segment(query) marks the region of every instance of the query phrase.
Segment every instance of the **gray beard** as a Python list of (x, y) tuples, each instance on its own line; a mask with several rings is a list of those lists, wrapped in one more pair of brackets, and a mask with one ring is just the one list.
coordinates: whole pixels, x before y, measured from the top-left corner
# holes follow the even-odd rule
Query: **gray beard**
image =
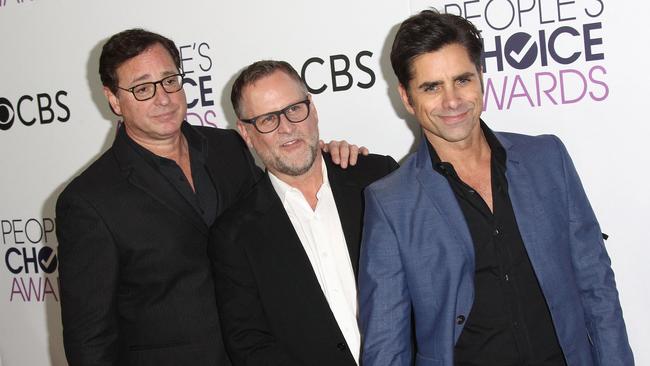
[(313, 144), (308, 151), (309, 156), (308, 159), (308, 163), (303, 166), (291, 166), (286, 164), (279, 158), (275, 156), (276, 167), (278, 171), (284, 174), (291, 176), (299, 176), (305, 174), (313, 165), (317, 154), (318, 144)]

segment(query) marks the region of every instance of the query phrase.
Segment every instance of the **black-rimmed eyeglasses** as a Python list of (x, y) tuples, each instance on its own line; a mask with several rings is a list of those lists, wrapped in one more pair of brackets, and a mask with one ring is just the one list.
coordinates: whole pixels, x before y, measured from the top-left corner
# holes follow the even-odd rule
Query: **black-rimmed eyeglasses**
[(310, 111), (310, 99), (305, 99), (305, 100), (292, 104), (280, 110), (271, 112), (249, 119), (240, 119), (241, 122), (253, 124), (260, 133), (271, 133), (279, 127), (281, 115), (284, 115), (289, 122), (294, 123), (302, 122), (308, 118)]
[(168, 93), (175, 93), (182, 89), (184, 73), (178, 73), (166, 77), (160, 80), (153, 82), (148, 82), (139, 84), (130, 88), (124, 88), (117, 86), (121, 90), (127, 91), (132, 93), (136, 100), (143, 101), (153, 98), (156, 93), (156, 85), (160, 84), (164, 91)]

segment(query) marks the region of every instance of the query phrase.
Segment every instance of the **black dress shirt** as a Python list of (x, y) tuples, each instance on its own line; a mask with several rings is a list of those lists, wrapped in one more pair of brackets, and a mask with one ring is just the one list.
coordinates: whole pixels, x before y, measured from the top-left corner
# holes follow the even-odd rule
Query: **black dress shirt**
[(205, 166), (207, 154), (207, 142), (204, 136), (190, 128), (186, 128), (185, 123), (181, 130), (187, 141), (190, 158), (190, 163), (194, 188), (194, 190), (185, 176), (180, 167), (175, 161), (155, 154), (141, 146), (134, 141), (127, 135), (128, 140), (134, 149), (166, 179), (187, 201), (197, 212), (200, 215), (207, 226), (211, 226), (216, 218), (217, 212), (217, 193)]
[(518, 365), (537, 366), (566, 365), (562, 351), (559, 345), (549, 310), (526, 251), (508, 193), (508, 183), (506, 177), (506, 153), (490, 129), (481, 122), (481, 127), (491, 150), (491, 175), (493, 212), (475, 190), (461, 180), (450, 163), (442, 162), (430, 143), (428, 144), (434, 170), (447, 178), (465, 218), (473, 241), (475, 256), (474, 302), (469, 316), (465, 319), (461, 316), (456, 321), (466, 324), (454, 348), (455, 365), (513, 366)]

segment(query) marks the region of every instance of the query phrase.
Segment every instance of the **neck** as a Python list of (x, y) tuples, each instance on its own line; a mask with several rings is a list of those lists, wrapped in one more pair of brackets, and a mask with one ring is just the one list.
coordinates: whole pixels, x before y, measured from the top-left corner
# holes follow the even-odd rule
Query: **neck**
[(324, 181), (322, 170), (323, 159), (319, 149), (314, 162), (307, 172), (298, 176), (293, 176), (274, 171), (271, 171), (274, 175), (287, 184), (294, 188), (298, 189), (303, 195), (313, 209), (315, 209), (318, 200), (316, 195), (321, 187)]
[(487, 160), (489, 162), (491, 151), (486, 139), (481, 129), (477, 126), (478, 131), (465, 140), (457, 142), (449, 142), (425, 130), (424, 132), (425, 136), (434, 148), (441, 161), (450, 163), (456, 168), (472, 168), (480, 165)]
[(179, 164), (182, 157), (188, 154), (188, 149), (187, 142), (184, 136), (180, 131), (172, 136), (162, 139), (152, 140), (154, 139), (144, 139), (133, 133), (126, 127), (126, 132), (132, 140), (141, 146), (155, 154), (175, 161)]

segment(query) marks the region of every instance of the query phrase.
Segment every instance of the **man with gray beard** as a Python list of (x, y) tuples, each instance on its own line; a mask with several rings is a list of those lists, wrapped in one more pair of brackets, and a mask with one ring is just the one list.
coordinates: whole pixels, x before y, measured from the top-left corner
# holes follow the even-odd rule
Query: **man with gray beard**
[(363, 208), (362, 190), (369, 184), (394, 170), (398, 165), (392, 158), (378, 155), (360, 156), (357, 165), (344, 170), (331, 163), (330, 156), (318, 148), (318, 114), (311, 95), (297, 73), (288, 63), (281, 61), (259, 61), (246, 68), (235, 81), (230, 97), (238, 118), (238, 129), (249, 147), (254, 149), (267, 168), (265, 176), (247, 196), (221, 217), (211, 230), (209, 253), (214, 269), (217, 300), (226, 348), (234, 365), (357, 365), (359, 360), (360, 337), (356, 319), (357, 307), (356, 277)]

